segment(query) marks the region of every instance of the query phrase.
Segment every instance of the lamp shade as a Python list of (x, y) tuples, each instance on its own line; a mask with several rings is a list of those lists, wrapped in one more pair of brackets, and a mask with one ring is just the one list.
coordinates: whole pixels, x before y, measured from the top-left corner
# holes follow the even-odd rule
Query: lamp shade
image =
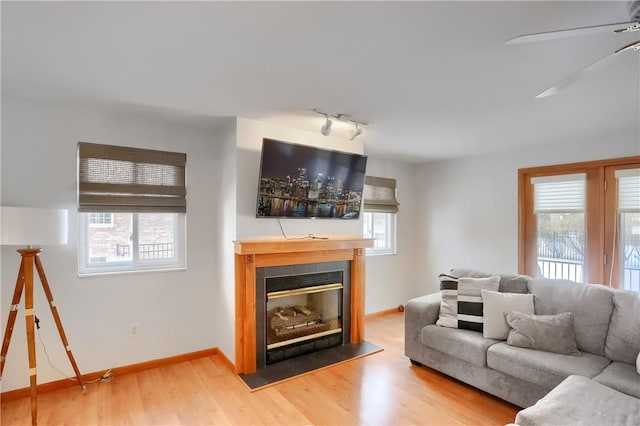
[(53, 209), (18, 207), (11, 207), (1, 206), (1, 222), (0, 239), (2, 245), (34, 246), (67, 244), (68, 232), (68, 211), (65, 209)]

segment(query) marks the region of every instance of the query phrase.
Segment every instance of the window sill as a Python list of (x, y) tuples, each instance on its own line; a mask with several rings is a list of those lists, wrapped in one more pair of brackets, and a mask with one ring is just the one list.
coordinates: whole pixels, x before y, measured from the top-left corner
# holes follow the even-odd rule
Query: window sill
[(390, 256), (395, 255), (398, 253), (394, 251), (392, 252), (382, 252), (366, 253), (367, 258), (368, 257), (385, 256)]
[(147, 273), (162, 273), (167, 272), (186, 271), (188, 267), (184, 266), (175, 266), (177, 267), (155, 268), (144, 269), (126, 270), (102, 270), (86, 272), (78, 272), (78, 277), (82, 278), (99, 276), (112, 275), (132, 274)]

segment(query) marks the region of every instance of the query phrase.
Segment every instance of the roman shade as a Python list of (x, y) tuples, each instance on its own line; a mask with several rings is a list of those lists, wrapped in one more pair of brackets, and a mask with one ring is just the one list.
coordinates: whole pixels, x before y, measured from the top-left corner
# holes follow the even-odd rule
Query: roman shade
[(182, 213), (186, 212), (186, 154), (83, 142), (78, 142), (78, 212), (137, 212)]
[(364, 210), (370, 212), (393, 213), (397, 213), (399, 204), (396, 198), (396, 180), (394, 179), (370, 176), (365, 176), (364, 195)]
[(633, 212), (637, 213), (640, 212), (640, 169), (620, 169), (615, 171), (615, 176), (618, 180), (618, 212)]
[(583, 212), (585, 209), (585, 193), (586, 173), (578, 173), (576, 174), (570, 174), (536, 177), (532, 178), (531, 182), (534, 186), (534, 213), (554, 213)]

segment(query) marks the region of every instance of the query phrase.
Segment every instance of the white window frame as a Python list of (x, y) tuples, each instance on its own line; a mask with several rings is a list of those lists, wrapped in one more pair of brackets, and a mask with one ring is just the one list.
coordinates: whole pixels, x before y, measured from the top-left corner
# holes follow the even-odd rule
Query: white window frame
[[(112, 227), (114, 223), (114, 218), (113, 213), (94, 212), (92, 213), (88, 213), (88, 218), (89, 226), (93, 228), (105, 228)], [(92, 222), (91, 219), (91, 215), (104, 215), (105, 218), (108, 214), (110, 218), (109, 222)]]
[(79, 212), (78, 217), (78, 276), (84, 276), (115, 273), (123, 273), (153, 271), (180, 270), (186, 269), (186, 213), (171, 213), (176, 216), (174, 232), (174, 245), (175, 257), (171, 259), (138, 259), (138, 233), (137, 218), (139, 213), (126, 213), (133, 215), (132, 236), (133, 245), (132, 250), (132, 259), (119, 262), (91, 262), (89, 244), (88, 240), (90, 223), (90, 212)]
[[(385, 230), (384, 247), (378, 247), (366, 248), (366, 256), (391, 255), (396, 255), (396, 239), (397, 217), (396, 213), (365, 211), (364, 210), (363, 215), (370, 215), (369, 223), (373, 225), (373, 215), (385, 215)], [(366, 238), (372, 234), (371, 230), (364, 229), (364, 225), (368, 222), (363, 218), (363, 234)]]

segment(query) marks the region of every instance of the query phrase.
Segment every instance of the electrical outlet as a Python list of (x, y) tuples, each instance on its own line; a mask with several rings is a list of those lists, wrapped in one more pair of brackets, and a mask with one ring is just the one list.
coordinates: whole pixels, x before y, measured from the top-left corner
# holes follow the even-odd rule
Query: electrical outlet
[(130, 323), (129, 325), (130, 337), (137, 337), (139, 333), (139, 324), (137, 323)]

